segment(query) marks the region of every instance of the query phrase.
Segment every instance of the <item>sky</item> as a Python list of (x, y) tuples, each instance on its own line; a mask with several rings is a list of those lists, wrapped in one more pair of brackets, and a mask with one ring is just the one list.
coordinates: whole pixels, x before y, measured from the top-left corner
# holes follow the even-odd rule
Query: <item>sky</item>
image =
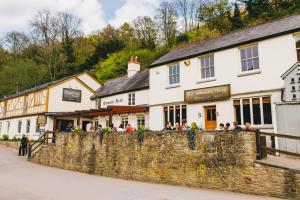
[(81, 18), (82, 22), (81, 28), (85, 34), (89, 34), (104, 27), (108, 24), (118, 27), (125, 22), (130, 22), (138, 16), (148, 16), (153, 17), (157, 8), (158, 8), (161, 0), (0, 0), (0, 36), (1, 36), (10, 31), (28, 31), (29, 21), (35, 16), (38, 11), (44, 10), (48, 10), (52, 13), (61, 12), (63, 11), (71, 13), (77, 17)]

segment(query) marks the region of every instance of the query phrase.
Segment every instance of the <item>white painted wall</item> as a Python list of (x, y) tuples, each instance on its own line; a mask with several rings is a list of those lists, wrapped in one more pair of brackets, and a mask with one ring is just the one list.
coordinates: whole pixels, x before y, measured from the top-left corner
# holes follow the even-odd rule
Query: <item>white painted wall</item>
[[(59, 85), (49, 89), (49, 101), (48, 112), (71, 112), (77, 110), (87, 110), (91, 108), (92, 108), (93, 103), (90, 99), (90, 97), (94, 94), (82, 85), (79, 81), (75, 79), (71, 79), (71, 80)], [(70, 88), (75, 89), (83, 91), (82, 92), (81, 102), (74, 102), (64, 101), (62, 100), (63, 92), (63, 88)]]
[[(128, 97), (129, 93), (135, 93), (135, 105), (148, 105), (149, 103), (149, 89), (145, 90), (141, 90), (133, 92), (124, 93), (107, 97), (101, 98), (101, 108), (105, 108), (108, 106), (128, 106)], [(95, 105), (95, 100), (94, 103)]]
[(99, 83), (86, 73), (81, 73), (83, 74), (79, 74), (77, 77), (92, 89), (95, 91), (101, 86)]
[[(114, 127), (118, 128), (122, 122), (122, 117), (128, 117), (128, 123), (136, 129), (137, 127), (137, 116), (145, 116), (145, 129), (149, 129), (149, 113), (131, 113), (127, 114), (113, 115), (112, 122), (114, 125)], [(109, 120), (109, 116), (99, 116), (98, 119), (100, 125), (101, 123), (102, 127), (106, 127), (106, 120)], [(97, 120), (96, 118), (95, 120)]]
[[(4, 134), (8, 134), (10, 138), (13, 138), (14, 136), (19, 137), (21, 137), (22, 134), (28, 135), (30, 139), (35, 139), (39, 137), (39, 133), (36, 133), (36, 127), (37, 115), (34, 116), (30, 116), (26, 117), (15, 118), (4, 120), (0, 120), (0, 121), (2, 124), (2, 125), (0, 134), (2, 138), (3, 133)], [(26, 126), (27, 120), (30, 120), (30, 129), (29, 133), (26, 133)], [(22, 132), (18, 133), (18, 121), (21, 120), (22, 122), (21, 131)], [(10, 122), (10, 127), (8, 131), (7, 129), (7, 124), (9, 120)]]
[[(266, 40), (258, 43), (258, 47), (260, 63), (260, 69), (257, 74), (253, 74), (245, 76), (237, 76), (242, 74), (239, 48), (233, 48), (214, 53), (215, 73), (215, 80), (208, 82), (201, 82), (201, 63), (198, 57), (190, 59), (191, 63), (189, 66), (185, 66), (182, 60), (180, 63), (180, 84), (174, 88), (170, 88), (168, 82), (168, 65), (156, 67), (150, 69), (150, 89), (149, 93), (150, 117), (150, 129), (159, 130), (163, 129), (163, 104), (184, 103), (184, 91), (193, 89), (202, 88), (227, 84), (231, 85), (232, 99), (225, 101), (211, 102), (200, 104), (191, 104), (187, 105), (187, 117), (188, 123), (195, 121), (202, 127), (204, 126), (204, 114), (199, 119), (199, 113), (203, 112), (203, 106), (215, 105), (219, 114), (217, 117), (217, 123), (234, 122), (233, 102), (232, 98), (243, 98), (248, 96), (253, 97), (267, 94), (262, 91), (271, 91), (266, 93), (271, 96), (272, 102), (280, 102), (280, 89), (284, 87), (284, 81), (279, 77), (297, 61), (296, 53), (295, 40), (292, 34)], [(276, 127), (275, 106), (272, 104), (273, 123), (276, 132)]]

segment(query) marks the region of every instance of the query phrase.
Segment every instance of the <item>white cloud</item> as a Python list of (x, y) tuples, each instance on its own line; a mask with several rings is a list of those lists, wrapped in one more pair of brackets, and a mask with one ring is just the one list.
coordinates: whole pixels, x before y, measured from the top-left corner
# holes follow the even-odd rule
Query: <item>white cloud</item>
[(0, 0), (0, 34), (3, 34), (9, 31), (15, 30), (20, 31), (26, 31), (28, 27), (29, 23), (33, 16), (35, 16), (37, 12), (46, 9), (53, 13), (57, 12), (66, 11), (73, 14), (78, 17), (82, 19), (82, 30), (87, 34), (93, 31), (101, 29), (105, 26), (104, 13), (101, 4), (96, 0)]
[(154, 17), (155, 15), (156, 10), (159, 6), (160, 2), (160, 0), (123, 0), (124, 2), (123, 6), (116, 10), (115, 14), (115, 18), (113, 20), (109, 21), (109, 23), (116, 26), (120, 26), (121, 25), (125, 22), (131, 22), (131, 21), (139, 16), (147, 16)]

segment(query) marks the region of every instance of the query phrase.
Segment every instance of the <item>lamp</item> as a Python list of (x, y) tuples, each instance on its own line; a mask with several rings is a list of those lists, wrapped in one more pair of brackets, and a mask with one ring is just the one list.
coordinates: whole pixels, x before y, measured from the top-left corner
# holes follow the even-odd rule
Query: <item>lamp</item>
[(191, 60), (185, 60), (184, 63), (186, 66), (189, 66), (191, 62), (189, 61)]

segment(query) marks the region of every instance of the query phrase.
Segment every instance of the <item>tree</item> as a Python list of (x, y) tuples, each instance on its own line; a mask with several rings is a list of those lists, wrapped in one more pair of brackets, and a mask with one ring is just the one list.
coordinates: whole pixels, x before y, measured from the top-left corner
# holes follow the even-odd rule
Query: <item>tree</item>
[(202, 0), (175, 0), (174, 2), (175, 8), (176, 8), (179, 15), (183, 20), (184, 28), (184, 32), (186, 33), (192, 29), (196, 27), (197, 28), (199, 28), (199, 22), (198, 17), (199, 13), (199, 9), (201, 1)]
[(176, 36), (176, 21), (177, 15), (176, 11), (173, 6), (173, 5), (167, 2), (162, 2), (164, 3), (161, 3), (160, 7), (157, 11), (156, 19), (157, 21), (158, 27), (161, 33), (162, 39), (165, 45), (166, 44), (168, 45), (166, 46), (171, 46), (174, 44)]
[(14, 59), (15, 59), (19, 56), (20, 56), (24, 49), (28, 47), (30, 45), (30, 41), (29, 37), (25, 34), (20, 32), (12, 31), (13, 32), (9, 32), (6, 34), (4, 39), (5, 43), (6, 46), (11, 53)]
[(134, 20), (133, 25), (134, 28), (134, 32), (136, 36), (140, 42), (141, 46), (141, 48), (153, 48), (156, 46), (157, 36), (156, 24), (155, 23), (150, 17), (146, 16), (144, 17), (138, 17), (138, 18)]
[(238, 2), (235, 2), (234, 7), (234, 13), (232, 17), (230, 18), (231, 24), (231, 30), (241, 29), (243, 26), (243, 21), (241, 17), (240, 9), (237, 3)]
[(215, 29), (222, 33), (223, 34), (225, 34), (229, 32), (231, 28), (230, 19), (231, 7), (228, 1), (229, 0), (220, 0), (212, 1), (208, 0), (200, 6), (199, 10), (199, 20), (205, 23), (211, 30)]

